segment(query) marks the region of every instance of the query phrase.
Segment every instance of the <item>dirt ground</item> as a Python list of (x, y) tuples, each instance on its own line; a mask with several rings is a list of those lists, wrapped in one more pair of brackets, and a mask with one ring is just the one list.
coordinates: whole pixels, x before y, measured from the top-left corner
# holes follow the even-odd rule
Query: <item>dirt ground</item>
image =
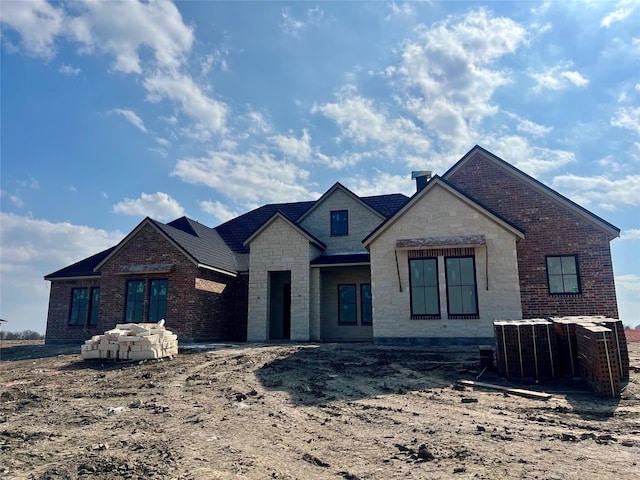
[[(184, 351), (172, 360), (138, 362), (82, 361), (78, 347), (50, 347), (42, 345), (4, 346), (0, 356), (0, 479), (395, 479), (402, 478), (453, 479), (612, 479), (638, 478), (640, 457), (640, 374), (633, 369), (621, 399), (598, 398), (580, 382), (568, 379), (544, 384), (508, 384), (489, 371), (480, 380), (553, 394), (549, 400), (536, 400), (496, 391), (457, 387), (457, 379), (475, 380), (479, 372), (477, 348), (419, 349), (332, 344), (239, 345), (215, 345), (199, 350)], [(629, 343), (631, 366), (640, 365), (640, 343)]]

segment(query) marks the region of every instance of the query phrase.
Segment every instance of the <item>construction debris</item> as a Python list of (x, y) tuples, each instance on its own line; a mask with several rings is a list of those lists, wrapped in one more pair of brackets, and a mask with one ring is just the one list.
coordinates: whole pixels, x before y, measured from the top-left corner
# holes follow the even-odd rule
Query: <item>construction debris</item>
[(86, 341), (81, 347), (81, 355), (83, 359), (139, 360), (156, 359), (174, 356), (178, 354), (178, 343), (177, 336), (164, 327), (164, 321), (157, 323), (137, 323), (117, 324), (115, 328), (107, 331), (102, 335), (97, 335)]
[(492, 384), (468, 380), (458, 380), (458, 384), (469, 387), (476, 387), (497, 390), (503, 391), (503, 392), (523, 397), (541, 400), (548, 400), (552, 397), (551, 394), (518, 388), (511, 388), (499, 385)]

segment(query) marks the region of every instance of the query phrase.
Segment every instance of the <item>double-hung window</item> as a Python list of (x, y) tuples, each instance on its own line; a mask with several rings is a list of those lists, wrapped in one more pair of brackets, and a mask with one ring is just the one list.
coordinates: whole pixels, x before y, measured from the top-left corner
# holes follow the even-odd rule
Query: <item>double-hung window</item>
[(433, 318), (440, 318), (440, 310), (438, 286), (438, 278), (437, 257), (430, 257), (428, 258), (409, 258), (410, 280), (411, 317), (416, 319)]
[(562, 256), (547, 256), (546, 259), (548, 283), (549, 294), (577, 294), (581, 293), (581, 287), (579, 279), (579, 273), (577, 255), (566, 255)]
[(445, 268), (447, 287), (447, 302), (449, 318), (477, 318), (478, 314), (477, 291), (474, 256), (466, 256), (464, 257), (445, 257)]

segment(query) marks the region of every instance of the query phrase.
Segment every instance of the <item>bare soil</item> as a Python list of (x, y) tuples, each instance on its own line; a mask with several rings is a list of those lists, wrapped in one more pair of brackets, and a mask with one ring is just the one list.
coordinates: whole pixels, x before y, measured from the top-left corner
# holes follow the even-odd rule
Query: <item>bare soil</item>
[[(633, 370), (620, 399), (598, 397), (580, 382), (569, 379), (542, 384), (507, 383), (494, 372), (482, 372), (481, 381), (551, 393), (549, 401), (536, 400), (496, 391), (458, 387), (457, 379), (475, 380), (480, 372), (477, 349), (448, 348), (432, 349), (377, 347), (370, 345), (320, 344), (251, 345), (239, 344), (185, 351), (171, 360), (140, 362), (82, 361), (78, 347), (52, 347), (41, 345), (16, 345), (0, 349), (0, 478), (5, 479), (396, 479), (400, 478), (549, 479), (638, 479), (640, 456), (640, 374)], [(631, 365), (640, 365), (640, 343), (629, 343)]]

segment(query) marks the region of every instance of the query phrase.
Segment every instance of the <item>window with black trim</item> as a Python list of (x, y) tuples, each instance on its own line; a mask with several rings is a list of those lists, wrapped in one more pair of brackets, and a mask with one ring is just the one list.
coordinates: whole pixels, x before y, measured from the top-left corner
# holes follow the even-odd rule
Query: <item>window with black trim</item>
[(132, 322), (137, 323), (142, 322), (143, 318), (144, 298), (145, 280), (127, 280), (126, 301), (125, 322)]
[(97, 325), (99, 316), (100, 291), (100, 287), (92, 287), (91, 290), (89, 313), (88, 324), (93, 326)]
[(150, 283), (149, 315), (149, 322), (157, 322), (166, 317), (168, 285), (168, 280), (164, 279), (160, 280), (152, 280)]
[(85, 325), (86, 318), (87, 314), (88, 294), (87, 288), (73, 288), (71, 294), (71, 306), (69, 320), (69, 325)]
[(428, 257), (426, 258), (413, 258), (409, 259), (410, 280), (410, 292), (411, 318), (418, 319), (436, 319), (440, 318), (437, 257)]
[(338, 320), (339, 324), (357, 324), (357, 309), (356, 288), (356, 284), (342, 284), (338, 286)]
[(341, 210), (337, 211), (331, 211), (330, 215), (331, 227), (331, 235), (333, 236), (348, 235), (348, 210)]
[(361, 323), (364, 325), (368, 325), (372, 324), (372, 303), (371, 284), (361, 284), (360, 287), (361, 318)]
[(550, 294), (577, 294), (581, 293), (581, 288), (579, 276), (578, 260), (577, 255), (551, 255), (546, 257), (548, 288)]
[(462, 257), (445, 257), (445, 269), (447, 292), (447, 300), (448, 314), (449, 318), (477, 318), (478, 314), (477, 290), (475, 266), (475, 260), (473, 256), (464, 256)]

